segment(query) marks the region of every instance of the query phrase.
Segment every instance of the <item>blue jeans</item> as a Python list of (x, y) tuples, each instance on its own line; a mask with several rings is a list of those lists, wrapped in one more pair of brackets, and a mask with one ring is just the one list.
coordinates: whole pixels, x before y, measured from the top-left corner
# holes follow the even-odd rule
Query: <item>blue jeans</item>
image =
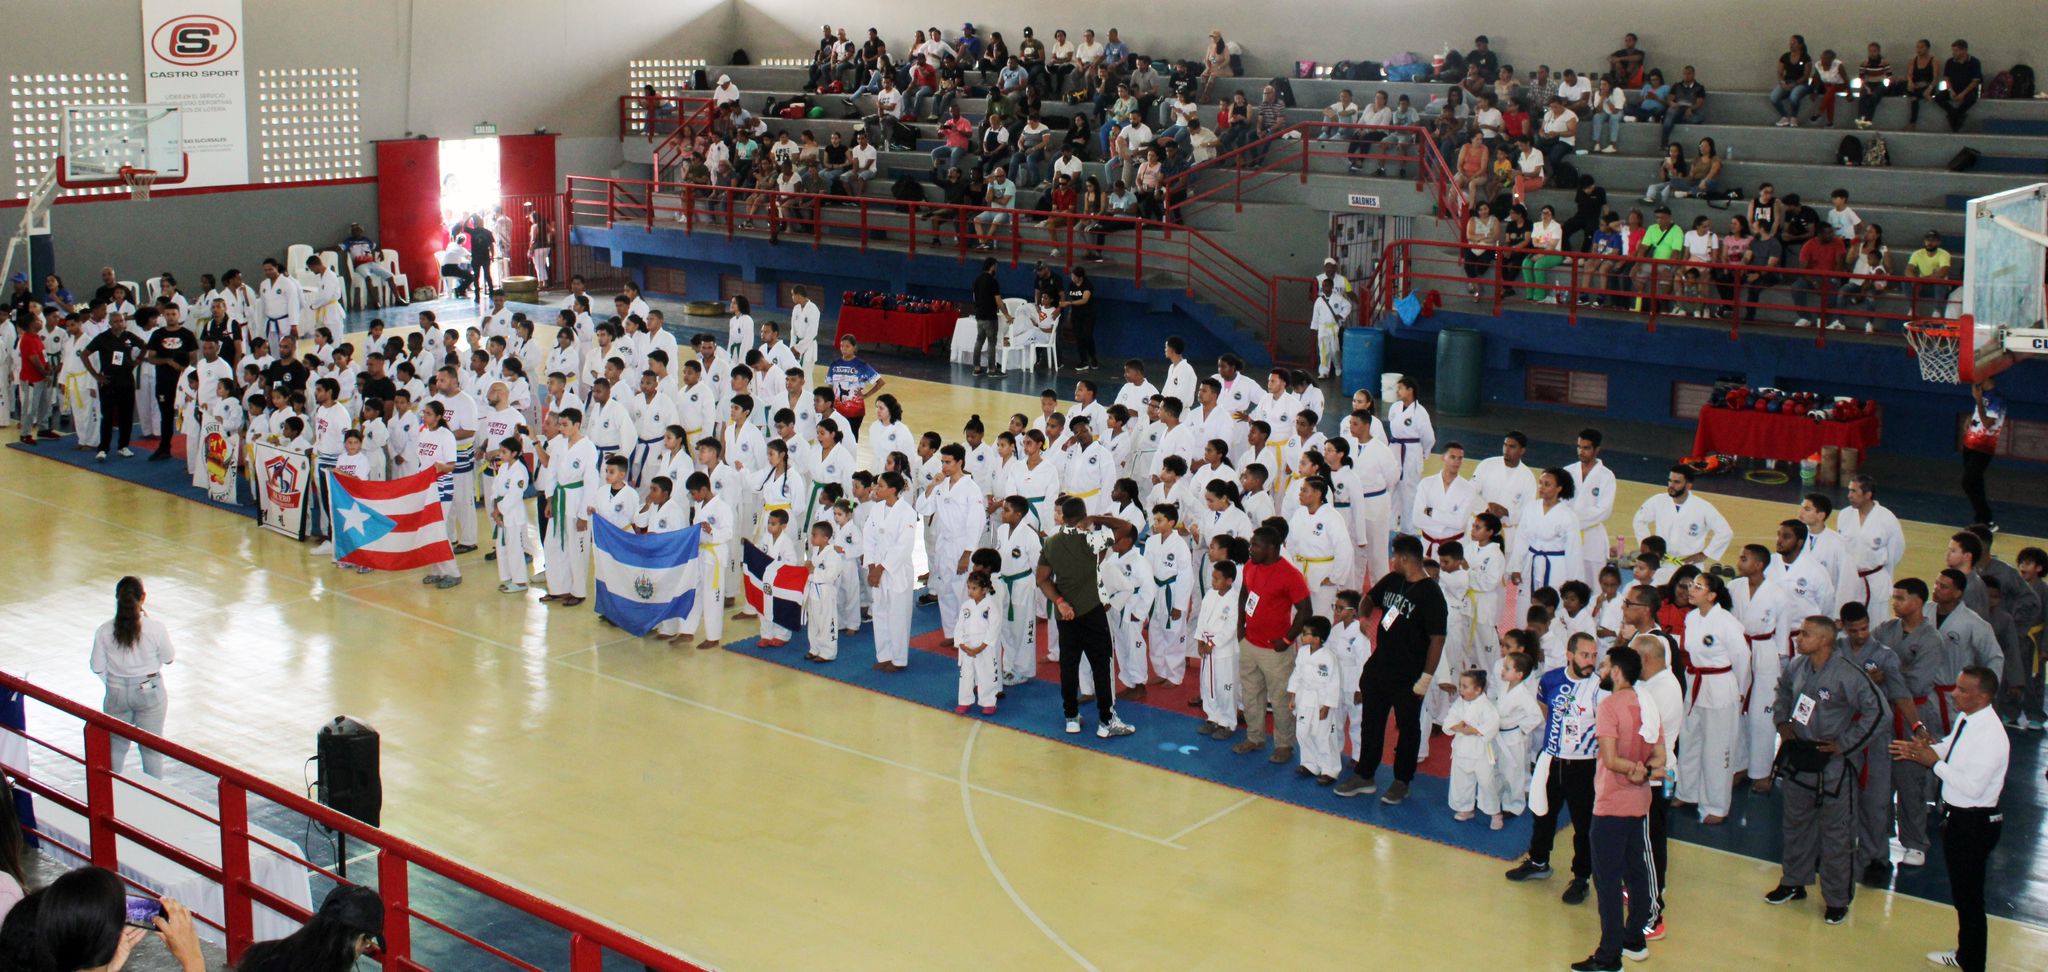
[(1592, 143), (1594, 147), (1611, 142), (1617, 142), (1622, 128), (1623, 115), (1618, 112), (1611, 113), (1600, 111), (1592, 114)]
[(906, 95), (906, 103), (909, 107), (911, 118), (915, 119), (925, 117), (923, 109), (928, 101), (936, 96), (936, 91), (933, 87), (919, 86), (909, 91)]
[(1697, 183), (1688, 179), (1674, 179), (1669, 181), (1652, 184), (1646, 188), (1645, 200), (1660, 203), (1667, 202), (1675, 192), (1683, 192), (1693, 195), (1703, 195), (1713, 191), (1717, 184), (1715, 180), (1709, 179)]
[(1037, 148), (1023, 150), (1015, 154), (1015, 166), (1017, 174), (1014, 180), (1020, 188), (1035, 186), (1049, 178), (1050, 170), (1043, 145)]
[(1706, 120), (1704, 116), (1704, 108), (1687, 105), (1682, 105), (1674, 108), (1666, 113), (1663, 119), (1661, 145), (1669, 144), (1671, 140), (1671, 132), (1677, 124), (1704, 124)]
[(945, 146), (941, 146), (930, 153), (935, 169), (942, 174), (948, 169), (960, 167), (969, 154), (968, 149)]
[(1781, 118), (1795, 118), (1801, 102), (1809, 92), (1809, 86), (1802, 82), (1788, 88), (1782, 84), (1774, 86), (1769, 96), (1772, 105)]

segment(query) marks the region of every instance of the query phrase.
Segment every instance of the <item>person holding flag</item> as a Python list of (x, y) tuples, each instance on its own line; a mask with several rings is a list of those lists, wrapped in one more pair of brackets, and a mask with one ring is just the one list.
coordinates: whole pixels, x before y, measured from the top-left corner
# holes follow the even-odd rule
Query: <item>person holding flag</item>
[(734, 514), (731, 504), (713, 491), (711, 477), (703, 472), (692, 473), (686, 483), (693, 505), (694, 524), (702, 529), (698, 542), (700, 569), (697, 576), (695, 618), (685, 620), (681, 631), (670, 640), (677, 645), (690, 643), (701, 622), (705, 640), (698, 645), (699, 650), (717, 648), (723, 633), (724, 613), (723, 552), (733, 544)]

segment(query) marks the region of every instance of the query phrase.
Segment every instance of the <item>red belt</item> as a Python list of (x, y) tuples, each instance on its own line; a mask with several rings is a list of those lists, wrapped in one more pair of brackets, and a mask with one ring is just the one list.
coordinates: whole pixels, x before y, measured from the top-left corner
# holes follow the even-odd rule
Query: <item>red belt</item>
[(1456, 540), (1461, 540), (1464, 536), (1464, 531), (1441, 537), (1437, 537), (1424, 533), (1422, 535), (1428, 542), (1432, 554), (1435, 549), (1443, 544)]
[(1884, 566), (1866, 570), (1857, 570), (1857, 577), (1863, 580), (1864, 592), (1863, 600), (1866, 606), (1873, 597), (1868, 578), (1885, 570)]
[[(1950, 708), (1949, 697), (1956, 689), (1956, 684), (1943, 684), (1937, 683), (1934, 687), (1934, 700), (1937, 704), (1944, 734), (1950, 729)], [(1916, 705), (1925, 700), (1916, 699)]]
[(1690, 671), (1693, 677), (1691, 697), (1687, 708), (1688, 714), (1697, 703), (1697, 699), (1703, 683), (1704, 676), (1716, 674), (1732, 673), (1732, 666), (1722, 666), (1709, 668), (1694, 668)]

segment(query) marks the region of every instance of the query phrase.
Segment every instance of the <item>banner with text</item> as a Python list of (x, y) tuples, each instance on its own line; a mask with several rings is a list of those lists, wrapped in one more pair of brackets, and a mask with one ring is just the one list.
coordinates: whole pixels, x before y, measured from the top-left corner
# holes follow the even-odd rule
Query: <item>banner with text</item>
[(260, 441), (251, 441), (253, 487), (257, 492), (262, 525), (296, 540), (304, 540), (306, 533), (306, 506), (312, 499), (312, 461), (308, 453), (288, 450)]
[(186, 187), (248, 184), (249, 180), (248, 117), (244, 60), (241, 0), (142, 0), (144, 60), (147, 102), (179, 107), (182, 119), (184, 146), (189, 160)]

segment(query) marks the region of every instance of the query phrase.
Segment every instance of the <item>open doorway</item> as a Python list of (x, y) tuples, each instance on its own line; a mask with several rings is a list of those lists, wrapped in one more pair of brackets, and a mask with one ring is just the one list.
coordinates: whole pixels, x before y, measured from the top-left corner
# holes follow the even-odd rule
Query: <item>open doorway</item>
[(502, 245), (494, 247), (493, 259), (486, 265), (471, 236), (460, 228), (474, 217), (481, 217), (481, 225), (496, 234), (494, 212), (500, 201), (500, 146), (498, 137), (487, 136), (460, 140), (442, 140), (439, 145), (441, 181), (441, 225), (448, 231), (450, 241), (462, 240), (472, 252), (477, 286), (473, 289), (480, 300), (505, 274)]

